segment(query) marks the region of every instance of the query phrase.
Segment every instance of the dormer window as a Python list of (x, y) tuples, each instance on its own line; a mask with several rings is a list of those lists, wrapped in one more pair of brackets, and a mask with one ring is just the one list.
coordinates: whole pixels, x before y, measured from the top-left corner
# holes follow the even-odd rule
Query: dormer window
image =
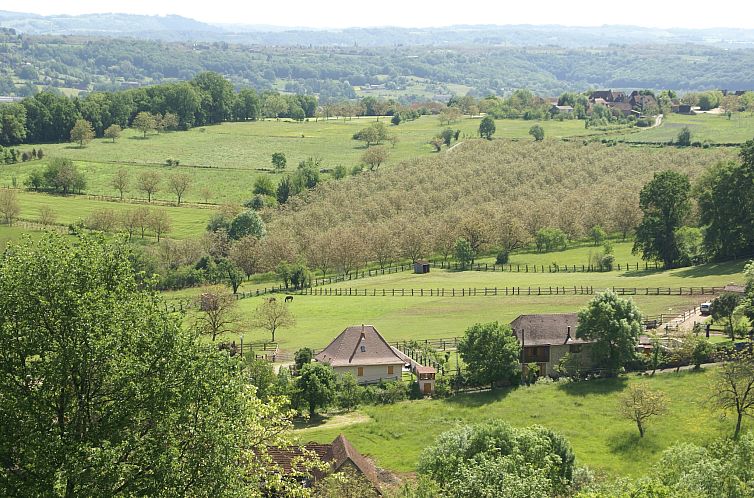
[(366, 350), (366, 349), (365, 345), (361, 345), (360, 348), (361, 352), (365, 352)]

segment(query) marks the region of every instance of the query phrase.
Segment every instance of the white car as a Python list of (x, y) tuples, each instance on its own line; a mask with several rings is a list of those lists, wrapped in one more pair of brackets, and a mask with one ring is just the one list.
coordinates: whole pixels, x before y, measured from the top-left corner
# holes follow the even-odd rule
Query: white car
[(710, 315), (711, 304), (713, 304), (710, 302), (705, 302), (700, 305), (700, 313), (702, 316), (706, 316)]

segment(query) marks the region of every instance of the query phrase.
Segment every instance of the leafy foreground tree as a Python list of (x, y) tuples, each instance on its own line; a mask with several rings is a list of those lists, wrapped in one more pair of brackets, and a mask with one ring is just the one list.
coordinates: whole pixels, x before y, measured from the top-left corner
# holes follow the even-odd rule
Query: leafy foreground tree
[(754, 433), (746, 433), (737, 441), (726, 439), (719, 440), (706, 447), (688, 443), (677, 444), (664, 451), (659, 462), (651, 467), (649, 474), (636, 480), (626, 479), (611, 479), (589, 485), (576, 494), (576, 498), (618, 498), (635, 497), (639, 498), (692, 497), (697, 498), (744, 497), (754, 496), (754, 468), (751, 464), (754, 459)]
[(560, 496), (569, 488), (573, 477), (575, 458), (570, 443), (560, 435), (544, 427), (513, 428), (501, 420), (479, 424), (462, 426), (441, 434), (434, 443), (422, 452), (418, 465), (419, 473), (435, 482), (443, 492), (439, 496), (462, 498), (504, 497)]
[(181, 326), (181, 317), (167, 312), (150, 281), (138, 282), (122, 244), (109, 244), (102, 238), (86, 236), (72, 240), (50, 233), (37, 242), (26, 241), (8, 248), (0, 262), (0, 496), (259, 496), (260, 479), (275, 487), (275, 474), (267, 472), (264, 447), (285, 444), (278, 435), (290, 426), (275, 403), (265, 404), (256, 398), (243, 377), (239, 361), (196, 341), (197, 334)]
[(495, 322), (484, 324), (476, 324), (467, 329), (458, 346), (458, 351), (466, 366), (469, 381), (475, 385), (489, 385), (493, 388), (497, 383), (518, 383), (520, 372), (520, 363), (521, 347), (508, 324), (504, 325)]
[(576, 333), (576, 337), (595, 341), (592, 348), (593, 357), (598, 365), (615, 375), (630, 360), (634, 357), (636, 346), (643, 328), (642, 316), (632, 300), (620, 298), (613, 291), (606, 291), (595, 296), (586, 307), (578, 312), (579, 324)]

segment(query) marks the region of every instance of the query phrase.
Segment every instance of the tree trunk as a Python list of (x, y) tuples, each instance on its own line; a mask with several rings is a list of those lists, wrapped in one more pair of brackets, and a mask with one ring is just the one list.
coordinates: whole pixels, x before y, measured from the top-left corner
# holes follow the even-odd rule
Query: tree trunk
[(734, 434), (734, 439), (738, 439), (741, 428), (741, 425), (743, 413), (739, 411), (737, 417), (737, 421)]
[(640, 433), (640, 437), (644, 438), (644, 429), (640, 420), (637, 420), (637, 425)]

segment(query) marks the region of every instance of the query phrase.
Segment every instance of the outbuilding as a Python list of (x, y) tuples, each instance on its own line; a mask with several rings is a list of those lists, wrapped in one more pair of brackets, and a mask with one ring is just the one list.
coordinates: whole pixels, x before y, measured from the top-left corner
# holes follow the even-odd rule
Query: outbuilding
[(414, 273), (419, 274), (425, 274), (430, 272), (430, 262), (425, 260), (418, 260), (414, 262)]

